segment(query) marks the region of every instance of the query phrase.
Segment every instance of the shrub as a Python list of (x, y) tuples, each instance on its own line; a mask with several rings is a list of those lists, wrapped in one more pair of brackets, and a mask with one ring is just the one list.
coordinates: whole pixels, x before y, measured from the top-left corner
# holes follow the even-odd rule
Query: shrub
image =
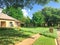
[(14, 30), (14, 28), (9, 28), (3, 27), (5, 28), (0, 28), (0, 30)]

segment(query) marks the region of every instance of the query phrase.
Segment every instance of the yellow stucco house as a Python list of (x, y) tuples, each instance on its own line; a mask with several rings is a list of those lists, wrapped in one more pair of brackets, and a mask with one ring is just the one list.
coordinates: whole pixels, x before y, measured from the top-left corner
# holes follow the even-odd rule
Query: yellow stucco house
[(3, 28), (8, 27), (6, 28), (18, 27), (20, 26), (20, 21), (19, 21), (16, 19), (11, 17), (6, 14), (2, 13), (0, 13), (0, 27), (5, 27)]

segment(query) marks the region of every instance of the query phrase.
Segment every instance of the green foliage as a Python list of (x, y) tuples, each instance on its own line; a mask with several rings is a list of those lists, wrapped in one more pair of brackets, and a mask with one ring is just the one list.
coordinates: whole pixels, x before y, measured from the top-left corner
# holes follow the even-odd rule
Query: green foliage
[(52, 38), (57, 38), (57, 30), (55, 29), (54, 28), (53, 33), (51, 33), (49, 32), (49, 28), (40, 27), (38, 28), (21, 28), (22, 30), (27, 32), (38, 33), (44, 36)]
[(37, 4), (44, 5), (51, 1), (59, 2), (59, 0), (0, 0), (0, 5), (4, 5), (3, 4), (7, 7), (8, 7), (12, 6), (16, 8), (19, 7), (23, 8), (24, 7), (32, 8), (34, 4)]
[[(52, 26), (53, 24), (53, 26), (59, 23), (57, 22), (60, 22), (60, 13), (59, 12), (60, 10), (58, 9), (53, 8), (49, 7), (46, 7), (40, 11), (34, 13), (33, 16), (32, 21), (33, 19), (33, 23), (37, 23), (40, 22), (41, 25), (43, 21), (43, 23), (46, 23), (48, 24), (48, 26)], [(38, 25), (40, 24), (36, 24)]]
[(0, 30), (14, 30), (14, 28), (5, 28), (7, 27), (3, 28), (4, 27), (0, 28)]
[(20, 7), (16, 9), (17, 8), (11, 7), (7, 7), (9, 8), (4, 9), (2, 12), (9, 15), (10, 16), (18, 20), (19, 20), (25, 24), (27, 28), (30, 24), (30, 20), (31, 20), (28, 16), (26, 17), (25, 18), (22, 12), (22, 9)]
[(23, 14), (21, 10), (23, 10), (21, 8), (17, 8), (17, 9), (13, 7), (10, 7), (5, 9), (4, 8), (3, 13), (9, 14), (8, 15), (21, 21), (23, 20)]
[(32, 18), (34, 25), (40, 25), (44, 23), (44, 17), (41, 12), (35, 12), (37, 13), (33, 14), (33, 18)]
[(30, 25), (30, 21), (31, 23), (30, 19), (31, 20), (27, 15), (26, 22), (25, 20), (26, 27), (29, 27)]
[(58, 31), (54, 30), (53, 29), (53, 33), (48, 32), (50, 31), (41, 32), (40, 34), (47, 37), (53, 38), (57, 38), (57, 33), (56, 32)]
[(9, 28), (0, 28), (0, 45), (15, 45), (16, 42), (20, 42), (25, 39), (31, 36), (29, 35), (32, 35), (32, 33), (21, 31), (23, 30), (16, 30)]
[(58, 14), (59, 9), (51, 8), (52, 7), (47, 7), (43, 9), (42, 12), (42, 13), (45, 17), (46, 24), (47, 22), (49, 26), (50, 23), (50, 25), (53, 24), (57, 24), (59, 22), (60, 18), (59, 19), (60, 15), (59, 17), (60, 14)]
[(57, 45), (55, 43), (55, 39), (43, 36), (39, 36), (41, 37), (35, 41), (33, 45)]
[[(43, 34), (44, 33), (46, 35), (50, 35), (49, 30), (48, 29), (50, 28), (37, 27), (39, 28), (22, 28), (19, 30), (12, 29), (8, 28), (5, 28), (1, 29), (0, 27), (0, 44), (3, 45), (11, 45), (9, 44), (13, 45), (17, 42), (19, 41), (23, 41), (22, 40), (27, 38), (37, 33), (39, 33)], [(54, 33), (51, 33), (52, 37), (54, 34), (56, 37), (55, 33), (56, 34), (55, 30)], [(48, 36), (47, 38), (52, 38)], [(42, 40), (41, 39), (41, 41), (42, 41)], [(50, 44), (50, 43), (49, 42), (49, 44)]]

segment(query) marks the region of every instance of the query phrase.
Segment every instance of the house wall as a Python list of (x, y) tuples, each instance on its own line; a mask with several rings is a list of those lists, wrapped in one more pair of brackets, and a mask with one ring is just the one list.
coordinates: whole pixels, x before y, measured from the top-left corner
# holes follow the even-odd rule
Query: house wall
[(0, 28), (1, 26), (1, 21), (5, 21), (6, 23), (6, 27), (11, 27), (10, 24), (11, 21), (13, 23), (13, 27), (18, 27), (16, 23), (14, 22), (16, 21), (4, 20), (0, 20)]

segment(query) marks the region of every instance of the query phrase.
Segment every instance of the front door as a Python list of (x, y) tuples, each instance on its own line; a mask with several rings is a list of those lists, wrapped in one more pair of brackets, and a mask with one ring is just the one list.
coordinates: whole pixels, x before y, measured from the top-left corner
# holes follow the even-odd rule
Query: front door
[(1, 27), (6, 27), (6, 22), (5, 21), (1, 21)]

